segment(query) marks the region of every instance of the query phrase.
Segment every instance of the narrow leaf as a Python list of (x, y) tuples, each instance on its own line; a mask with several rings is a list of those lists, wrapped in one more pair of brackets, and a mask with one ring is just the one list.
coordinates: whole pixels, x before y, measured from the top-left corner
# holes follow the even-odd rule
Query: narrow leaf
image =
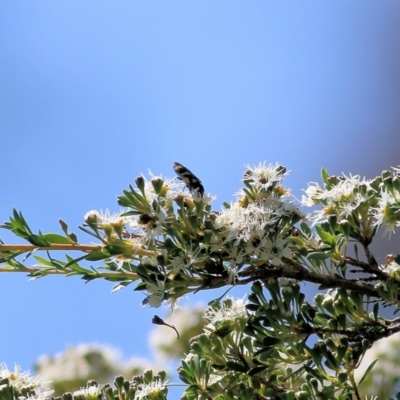
[(49, 234), (45, 234), (41, 236), (43, 238), (49, 242), (49, 243), (56, 244), (71, 244), (70, 240), (63, 236), (58, 234), (50, 233)]
[(359, 380), (359, 385), (363, 382), (371, 371), (378, 360), (379, 359), (377, 359), (373, 361), (368, 367), (364, 373), (360, 381)]

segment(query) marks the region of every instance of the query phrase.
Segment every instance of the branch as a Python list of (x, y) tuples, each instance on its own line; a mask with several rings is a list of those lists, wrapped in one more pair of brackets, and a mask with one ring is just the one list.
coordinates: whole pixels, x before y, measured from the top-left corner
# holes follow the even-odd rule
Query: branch
[[(21, 254), (27, 252), (31, 252), (37, 250), (43, 250), (47, 251), (51, 250), (72, 251), (81, 251), (85, 252), (100, 251), (102, 250), (103, 246), (99, 245), (95, 245), (77, 244), (72, 243), (70, 244), (54, 244), (48, 247), (39, 246), (35, 245), (19, 244), (0, 244), (0, 253), (9, 251), (14, 252), (20, 252)], [(154, 255), (154, 251), (143, 249), (135, 249), (135, 254), (139, 255), (152, 256)]]
[(351, 257), (346, 257), (345, 261), (349, 264), (355, 266), (359, 267), (365, 272), (370, 273), (375, 275), (383, 280), (387, 280), (389, 277), (386, 273), (377, 267), (376, 262), (374, 263), (376, 264), (367, 263), (357, 260)]
[(88, 245), (76, 244), (70, 243), (72, 244), (55, 244), (49, 247), (43, 247), (35, 245), (27, 244), (0, 244), (0, 253), (3, 252), (8, 251), (25, 253), (26, 252), (31, 252), (37, 250), (56, 250), (69, 251), (73, 250), (90, 252), (93, 251), (100, 251), (103, 246), (97, 245)]
[(239, 272), (240, 277), (248, 276), (250, 278), (235, 282), (239, 285), (244, 285), (259, 279), (278, 278), (282, 277), (295, 279), (299, 281), (306, 281), (322, 285), (333, 288), (342, 288), (372, 297), (380, 298), (381, 297), (373, 286), (367, 284), (361, 281), (355, 282), (333, 276), (324, 275), (311, 272), (300, 264), (293, 260), (288, 258), (281, 258), (285, 263), (291, 266), (281, 266), (272, 268), (267, 264), (260, 265), (256, 270), (250, 269)]

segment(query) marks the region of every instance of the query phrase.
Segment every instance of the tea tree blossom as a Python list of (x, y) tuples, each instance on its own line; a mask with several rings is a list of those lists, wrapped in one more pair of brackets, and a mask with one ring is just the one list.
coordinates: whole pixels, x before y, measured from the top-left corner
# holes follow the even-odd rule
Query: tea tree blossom
[(274, 167), (271, 163), (267, 166), (264, 161), (256, 166), (245, 165), (247, 169), (244, 175), (243, 181), (249, 181), (251, 186), (258, 190), (261, 189), (269, 189), (275, 184), (282, 180), (283, 177), (288, 173), (283, 167), (278, 164), (277, 163)]
[(177, 273), (181, 270), (187, 268), (188, 266), (203, 262), (205, 258), (200, 255), (201, 247), (193, 251), (192, 249), (185, 250), (181, 255), (171, 258), (166, 266), (167, 270), (173, 273)]
[(164, 231), (163, 224), (166, 220), (167, 216), (167, 207), (160, 207), (159, 211), (155, 211), (150, 213), (142, 214), (137, 217), (130, 222), (130, 226), (136, 234), (144, 234), (147, 240), (150, 241), (159, 236), (162, 235)]
[[(142, 174), (142, 178), (144, 181), (144, 194), (149, 204), (153, 203), (153, 200), (157, 199), (160, 193), (164, 197), (171, 200), (179, 193), (183, 191), (185, 186), (183, 182), (178, 180), (174, 178), (165, 178), (161, 175), (154, 175), (149, 169), (150, 181)], [(162, 188), (159, 194), (156, 192), (154, 183), (157, 181), (162, 182)]]
[(312, 220), (314, 225), (327, 220), (330, 215), (337, 215), (339, 219), (346, 218), (352, 212), (356, 210), (359, 205), (365, 202), (370, 198), (369, 191), (373, 190), (371, 186), (371, 181), (356, 175), (348, 177), (344, 175), (336, 179), (335, 183), (329, 185), (327, 189), (323, 189), (316, 183), (310, 183), (307, 189), (305, 190), (306, 196), (302, 195), (302, 204), (309, 207), (313, 206), (317, 204), (321, 205), (321, 210), (314, 211)]
[[(82, 230), (96, 239), (96, 244), (80, 244), (68, 230), (68, 224), (60, 222), (64, 236), (51, 233), (33, 233), (22, 214), (16, 210), (3, 227), (29, 243), (21, 245), (0, 244), (1, 272), (24, 272), (35, 278), (54, 274), (81, 275), (84, 280), (105, 279), (115, 283), (114, 291), (133, 284), (144, 293), (143, 305), (159, 307), (164, 303), (176, 308), (183, 297), (203, 291), (220, 291), (205, 314), (201, 328), (189, 342), (190, 334), (181, 334), (188, 345), (183, 352), (187, 355), (179, 369), (179, 376), (187, 388), (182, 398), (193, 400), (201, 398), (295, 398), (299, 400), (321, 397), (328, 399), (341, 398), (362, 400), (365, 396), (384, 398), (394, 397), (393, 389), (384, 396), (377, 386), (368, 392), (360, 390), (363, 378), (355, 379), (354, 372), (373, 344), (400, 332), (400, 318), (395, 314), (399, 308), (400, 256), (389, 254), (382, 266), (371, 245), (379, 228), (390, 235), (400, 226), (400, 166), (369, 181), (357, 175), (335, 177), (322, 169), (322, 184), (310, 183), (302, 198), (302, 205), (314, 208), (308, 216), (302, 212), (291, 192), (281, 182), (288, 172), (284, 166), (264, 163), (247, 167), (242, 177), (242, 186), (232, 204), (225, 203), (222, 211), (213, 209), (210, 204), (214, 196), (204, 192), (208, 182), (201, 175), (202, 181), (185, 169), (178, 174), (185, 182), (153, 175), (148, 179), (140, 175), (118, 198), (118, 204), (127, 211), (114, 214), (94, 210), (87, 212)], [(113, 397), (166, 399), (165, 371), (156, 376), (148, 372), (127, 382), (121, 375), (115, 382), (117, 392), (108, 385), (103, 391), (87, 387), (74, 393), (76, 397)], [(225, 296), (232, 287), (249, 285), (250, 293), (247, 300)], [(53, 253), (64, 249), (83, 252), (76, 258), (56, 259)], [(318, 293), (311, 299), (304, 290), (314, 284)], [(25, 397), (41, 397), (28, 389)], [(177, 337), (173, 336), (166, 344), (171, 348)], [(30, 257), (40, 263), (32, 266)]]
[(259, 257), (260, 259), (269, 260), (273, 266), (277, 266), (283, 264), (282, 258), (286, 257), (287, 258), (291, 256), (290, 242), (289, 239), (278, 238), (274, 241), (268, 240), (265, 245), (262, 252)]
[(231, 207), (225, 210), (218, 215), (216, 221), (216, 226), (222, 229), (222, 231), (226, 236), (225, 242), (232, 240), (235, 245), (241, 240), (245, 241), (249, 240), (253, 232), (262, 232), (267, 230), (277, 222), (282, 214), (280, 209), (273, 210), (270, 208), (268, 203), (258, 204), (253, 203), (244, 208), (238, 203), (234, 203)]
[(127, 216), (123, 216), (124, 211), (117, 212), (112, 214), (107, 208), (105, 212), (95, 210), (91, 210), (86, 213), (84, 217), (85, 222), (90, 223), (95, 223), (99, 228), (103, 228), (107, 226), (124, 226), (131, 221), (131, 217)]
[[(31, 393), (30, 397), (37, 399), (43, 399), (51, 397), (51, 396), (54, 391), (48, 388), (48, 382), (43, 382), (40, 376), (32, 376), (29, 371), (21, 372), (21, 366), (15, 365), (13, 371), (9, 370), (6, 364), (4, 363), (0, 365), (0, 380), (7, 379), (8, 381), (8, 385), (12, 386), (14, 390), (14, 394), (18, 397), (26, 396), (27, 392)], [(5, 384), (1, 385), (5, 387)]]
[(400, 226), (400, 193), (397, 199), (388, 191), (385, 190), (380, 193), (377, 206), (373, 208), (375, 220), (374, 225), (380, 227), (378, 226), (382, 226), (385, 228), (384, 235), (389, 234), (389, 238), (392, 233), (396, 232), (394, 228)]
[(147, 384), (140, 384), (139, 388), (135, 394), (135, 400), (143, 399), (144, 397), (149, 396), (151, 397), (164, 390), (168, 382), (169, 381), (163, 381), (160, 379)]
[(161, 305), (163, 300), (164, 300), (165, 294), (165, 283), (162, 281), (157, 280), (156, 284), (152, 283), (148, 283), (147, 286), (147, 290), (149, 294), (147, 298), (147, 303), (152, 307), (157, 308)]
[(229, 296), (223, 301), (219, 307), (209, 307), (206, 312), (205, 317), (211, 324), (215, 324), (219, 322), (226, 321), (230, 320), (231, 321), (246, 315), (246, 305), (247, 303), (244, 299), (245, 297), (238, 299)]
[(394, 278), (399, 279), (400, 277), (400, 266), (395, 260), (395, 256), (391, 254), (386, 256), (386, 263), (380, 267), (382, 270), (390, 276)]
[(76, 396), (83, 396), (85, 399), (90, 400), (97, 400), (101, 394), (101, 389), (99, 386), (95, 385), (91, 385), (74, 392), (73, 394), (74, 398)]

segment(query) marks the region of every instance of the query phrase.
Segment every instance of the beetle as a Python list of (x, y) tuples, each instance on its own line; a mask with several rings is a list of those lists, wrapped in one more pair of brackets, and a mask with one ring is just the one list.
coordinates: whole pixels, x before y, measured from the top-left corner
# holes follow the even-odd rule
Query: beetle
[(178, 176), (178, 178), (182, 180), (186, 185), (191, 192), (195, 192), (197, 194), (201, 197), (203, 197), (205, 191), (203, 186), (201, 180), (194, 175), (190, 170), (181, 164), (177, 162), (173, 162), (173, 167), (175, 172)]

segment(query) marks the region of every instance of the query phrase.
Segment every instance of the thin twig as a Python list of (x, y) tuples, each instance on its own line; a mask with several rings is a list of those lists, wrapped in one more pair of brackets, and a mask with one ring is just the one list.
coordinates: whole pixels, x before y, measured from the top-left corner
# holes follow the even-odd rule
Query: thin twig
[(370, 263), (366, 263), (355, 259), (350, 257), (346, 257), (345, 261), (348, 264), (359, 267), (365, 272), (373, 274), (380, 278), (386, 281), (389, 277), (385, 272), (380, 269), (379, 268), (376, 264)]
[[(31, 252), (37, 250), (43, 250), (47, 251), (51, 250), (72, 251), (81, 251), (86, 252), (101, 251), (103, 246), (99, 245), (76, 244), (73, 243), (69, 244), (54, 244), (50, 246), (40, 246), (29, 244), (0, 244), (0, 254), (3, 252), (18, 252), (22, 253)], [(138, 248), (140, 249), (134, 249), (136, 255), (154, 256), (154, 251)]]

